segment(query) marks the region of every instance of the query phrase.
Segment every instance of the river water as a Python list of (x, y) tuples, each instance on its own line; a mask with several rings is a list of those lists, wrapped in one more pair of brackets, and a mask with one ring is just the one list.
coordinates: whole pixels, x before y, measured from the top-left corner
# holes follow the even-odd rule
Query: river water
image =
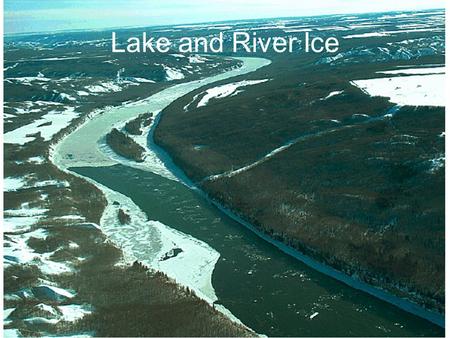
[[(268, 60), (248, 59), (242, 71), (233, 71), (201, 81), (175, 86), (154, 95), (141, 104), (115, 108), (94, 118), (58, 144), (54, 161), (61, 168), (68, 168), (130, 198), (149, 218), (203, 241), (220, 254), (212, 275), (212, 284), (219, 303), (223, 305), (245, 324), (257, 332), (272, 336), (433, 336), (445, 334), (443, 329), (431, 323), (316, 271), (294, 258), (286, 254), (222, 212), (195, 191), (179, 181), (175, 180), (164, 165), (165, 159), (153, 158), (153, 167), (141, 169), (129, 166), (129, 162), (113, 158), (102, 147), (102, 138), (113, 126), (130, 119), (145, 111), (158, 111), (177, 98), (202, 85), (255, 70), (266, 64)], [(151, 156), (158, 157), (154, 151)]]
[(273, 336), (431, 336), (444, 334), (442, 329), (428, 322), (313, 270), (294, 258), (285, 254), (224, 214), (191, 189), (177, 181), (170, 180), (152, 173), (120, 165), (115, 165), (110, 167), (84, 168), (77, 168), (73, 170), (131, 198), (149, 217), (195, 237), (207, 243), (221, 254), (213, 274), (212, 283), (220, 302), (245, 324), (260, 333)]

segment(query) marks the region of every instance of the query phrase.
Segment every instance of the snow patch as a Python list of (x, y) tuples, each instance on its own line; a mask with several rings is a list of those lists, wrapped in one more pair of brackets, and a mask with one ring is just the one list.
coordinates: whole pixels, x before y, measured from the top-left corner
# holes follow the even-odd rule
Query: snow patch
[(184, 74), (180, 71), (174, 68), (168, 67), (170, 66), (163, 65), (163, 67), (166, 73), (166, 80), (168, 81), (184, 79), (185, 78)]
[(378, 78), (372, 79), (351, 81), (351, 84), (359, 88), (370, 96), (379, 96), (388, 97), (391, 102), (398, 105), (421, 106), (445, 106), (445, 96), (444, 92), (445, 82), (445, 74), (431, 74), (429, 75), (421, 75), (401, 76), (386, 78)]
[(67, 107), (65, 111), (52, 111), (43, 116), (39, 119), (27, 125), (18, 128), (4, 134), (4, 143), (23, 145), (36, 139), (36, 137), (31, 135), (39, 132), (45, 141), (49, 141), (55, 134), (69, 125), (72, 120), (79, 116), (76, 112), (74, 107)]
[(14, 233), (30, 230), (31, 226), (37, 224), (42, 217), (40, 216), (30, 216), (26, 217), (5, 217), (3, 220), (3, 232)]
[(26, 184), (26, 179), (23, 177), (5, 177), (3, 181), (4, 188), (4, 192), (8, 192), (15, 191), (22, 189)]
[[(51, 261), (50, 257), (56, 252), (52, 252), (43, 254), (39, 254), (29, 247), (27, 243), (31, 238), (35, 238), (43, 240), (47, 238), (48, 234), (45, 229), (36, 229), (36, 230), (20, 234), (9, 234), (5, 237), (4, 244), (4, 266), (19, 264), (27, 264), (36, 266), (45, 274), (54, 275), (64, 273), (72, 272), (72, 268), (67, 264)], [(5, 221), (10, 220), (13, 218), (6, 218)], [(17, 229), (17, 224), (14, 225), (15, 229)], [(51, 290), (57, 292), (56, 288)], [(22, 219), (23, 217), (15, 219)]]
[(230, 96), (235, 93), (238, 88), (263, 83), (268, 81), (268, 79), (264, 79), (260, 80), (245, 80), (237, 82), (227, 84), (211, 88), (205, 91), (206, 94), (202, 97), (197, 106), (198, 107), (206, 106), (211, 99), (217, 99), (224, 98)]
[(441, 32), (445, 31), (444, 30), (443, 28), (425, 28), (421, 29), (412, 29), (402, 30), (390, 31), (372, 32), (357, 34), (348, 35), (341, 37), (344, 39), (360, 38), (375, 37), (383, 37), (397, 34), (408, 33), (430, 32), (436, 31)]
[(313, 314), (309, 316), (309, 319), (313, 319), (314, 318), (318, 315), (319, 315), (319, 312), (314, 312)]
[(208, 61), (208, 59), (199, 55), (188, 56), (189, 63), (206, 63), (204, 62)]
[(445, 67), (434, 67), (430, 68), (419, 68), (401, 69), (386, 71), (380, 71), (376, 73), (387, 74), (415, 74), (419, 75), (428, 74), (444, 74), (445, 72)]
[(442, 153), (441, 155), (437, 157), (430, 160), (429, 159), (430, 165), (429, 173), (434, 173), (436, 172), (440, 169), (444, 167), (445, 167), (445, 157)]
[(82, 318), (86, 315), (93, 313), (88, 309), (85, 307), (87, 306), (72, 304), (71, 305), (67, 305), (57, 306), (60, 311), (62, 315), (61, 319), (64, 321), (69, 322), (73, 322)]
[(85, 87), (86, 90), (92, 93), (103, 93), (114, 92), (118, 92), (122, 90), (122, 88), (114, 82), (112, 81), (107, 81), (109, 82), (105, 82), (95, 85), (90, 85)]
[(33, 156), (35, 157), (30, 157), (28, 160), (29, 163), (34, 164), (41, 164), (45, 162), (45, 158), (42, 156)]
[(339, 95), (343, 93), (343, 90), (339, 91), (334, 91), (330, 92), (327, 96), (321, 99), (322, 100), (326, 100), (334, 96)]

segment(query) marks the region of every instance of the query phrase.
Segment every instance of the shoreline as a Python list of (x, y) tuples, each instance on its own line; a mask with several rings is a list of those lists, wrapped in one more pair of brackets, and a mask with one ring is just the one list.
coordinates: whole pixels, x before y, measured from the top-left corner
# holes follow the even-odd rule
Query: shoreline
[[(254, 58), (237, 58), (245, 62), (241, 67), (232, 69), (211, 77), (171, 86), (142, 100), (126, 103), (121, 106), (107, 108), (91, 113), (79, 125), (52, 144), (49, 154), (50, 161), (60, 170), (82, 178), (99, 188), (107, 200), (100, 223), (101, 230), (122, 251), (127, 264), (137, 260), (151, 268), (165, 273), (179, 284), (190, 288), (201, 298), (212, 306), (217, 299), (212, 283), (212, 274), (220, 254), (206, 243), (157, 221), (148, 219), (147, 215), (128, 197), (112, 190), (89, 178), (78, 174), (69, 169), (75, 167), (96, 167), (120, 164), (153, 173), (171, 180), (178, 180), (157, 156), (148, 151), (144, 163), (135, 163), (116, 154), (103, 142), (107, 131), (131, 120), (144, 111), (153, 111), (155, 119), (140, 138), (141, 143), (146, 143), (147, 137), (161, 110), (178, 98), (204, 85), (251, 72), (270, 63), (268, 59)], [(131, 217), (130, 223), (122, 225), (118, 222), (117, 213), (120, 207), (126, 207), (126, 211)], [(213, 306), (231, 320), (251, 330), (222, 305)], [(160, 259), (173, 248), (183, 248), (183, 253), (166, 260)], [(190, 267), (189, 272), (182, 268), (186, 265)]]
[[(90, 121), (90, 117), (75, 129), (52, 145), (49, 156), (50, 161), (59, 169), (71, 175), (79, 177), (96, 186), (103, 194), (107, 202), (100, 221), (100, 229), (116, 247), (122, 251), (124, 263), (129, 264), (138, 261), (149, 268), (165, 273), (168, 277), (174, 280), (177, 284), (188, 287), (195, 292), (196, 296), (205, 301), (211, 306), (218, 300), (210, 280), (216, 263), (221, 255), (205, 243), (172, 228), (160, 222), (149, 220), (144, 212), (128, 197), (112, 190), (94, 180), (70, 170), (71, 167), (63, 164), (58, 153), (58, 146), (67, 137)], [(206, 251), (201, 255), (205, 260), (199, 260), (197, 255), (193, 257), (199, 267), (206, 266), (199, 274), (195, 281), (200, 283), (204, 286), (199, 288), (191, 281), (181, 280), (180, 275), (176, 276), (174, 268), (169, 264), (161, 264), (160, 258), (170, 250), (168, 246), (164, 246), (164, 242), (175, 243), (183, 242), (193, 247), (197, 246)], [(150, 259), (135, 256), (129, 246), (124, 248), (122, 238), (114, 238), (118, 226), (122, 229), (124, 225), (118, 224), (117, 209), (125, 206), (131, 217), (132, 221), (143, 232), (137, 236), (134, 227), (130, 238), (133, 242), (137, 237), (146, 239), (149, 234), (158, 236), (157, 242), (161, 243), (160, 249), (154, 252)], [(254, 331), (243, 323), (221, 304), (214, 307), (232, 321), (243, 326), (249, 330)], [(144, 241), (147, 248), (149, 243), (155, 244), (153, 236), (149, 241)], [(120, 162), (106, 166), (113, 165), (128, 161), (124, 158), (120, 158)], [(179, 265), (184, 266), (185, 261), (178, 259)], [(157, 175), (174, 180), (176, 178), (169, 178), (157, 172)], [(116, 209), (113, 202), (121, 203)], [(104, 166), (100, 165), (91, 165), (91, 167)], [(144, 170), (141, 166), (136, 169)], [(166, 261), (171, 262), (173, 258)], [(209, 260), (210, 256), (214, 259)], [(114, 156), (120, 157), (114, 153)]]
[(154, 132), (162, 115), (158, 114), (149, 134), (148, 143), (148, 147), (154, 151), (169, 170), (182, 182), (191, 189), (199, 194), (203, 198), (229, 217), (245, 227), (267, 242), (273, 245), (283, 252), (307, 265), (309, 267), (315, 270), (339, 281), (355, 289), (359, 290), (390, 304), (402, 310), (417, 316), (430, 322), (442, 328), (445, 328), (445, 316), (431, 310), (428, 310), (413, 302), (407, 299), (398, 297), (379, 287), (376, 287), (354, 278), (332, 267), (318, 261), (303, 254), (299, 251), (291, 247), (280, 241), (273, 238), (259, 230), (249, 222), (242, 217), (213, 199), (210, 198), (207, 193), (200, 188), (184, 173), (183, 169), (176, 165), (167, 151), (155, 143), (153, 136)]

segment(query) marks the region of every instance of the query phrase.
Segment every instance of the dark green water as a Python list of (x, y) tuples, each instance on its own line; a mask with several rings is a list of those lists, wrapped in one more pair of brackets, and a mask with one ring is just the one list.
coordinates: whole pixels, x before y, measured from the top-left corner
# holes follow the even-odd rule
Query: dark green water
[(443, 329), (320, 273), (308, 267), (299, 261), (285, 254), (218, 210), (198, 194), (182, 184), (151, 173), (120, 165), (110, 167), (90, 168), (77, 168), (73, 170), (131, 198), (148, 216), (152, 220), (157, 220), (171, 227), (193, 236), (207, 243), (222, 255), (214, 270), (212, 283), (220, 302), (244, 323), (259, 333), (271, 336), (444, 336)]

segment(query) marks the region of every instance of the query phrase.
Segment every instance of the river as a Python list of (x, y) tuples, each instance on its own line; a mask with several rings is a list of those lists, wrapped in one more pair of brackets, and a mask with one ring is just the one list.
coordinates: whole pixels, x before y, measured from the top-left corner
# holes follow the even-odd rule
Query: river
[[(97, 183), (107, 191), (111, 190), (129, 198), (151, 220), (199, 240), (210, 249), (211, 256), (218, 252), (217, 258), (204, 261), (209, 268), (211, 284), (197, 290), (211, 300), (215, 299), (246, 325), (260, 333), (272, 336), (427, 336), (444, 335), (442, 328), (314, 270), (295, 258), (288, 255), (224, 213), (189, 186), (174, 178), (181, 174), (150, 148), (150, 161), (139, 166), (117, 157), (106, 150), (103, 143), (104, 135), (113, 127), (136, 116), (144, 111), (158, 112), (175, 99), (207, 83), (250, 72), (268, 64), (267, 60), (249, 58), (244, 60), (244, 67), (207, 79), (171, 87), (137, 104), (113, 108), (94, 117), (59, 143), (55, 148), (54, 162), (63, 169), (68, 169)], [(158, 250), (153, 248), (152, 238), (146, 239), (148, 242), (135, 247), (129, 241), (139, 242), (139, 232), (146, 228), (121, 227), (116, 225), (113, 230), (105, 229), (106, 234), (118, 234), (129, 239), (124, 248), (141, 257), (146, 254), (155, 256)], [(186, 279), (175, 271), (168, 269), (180, 283), (188, 284), (191, 279)], [(188, 254), (188, 249), (167, 261), (179, 259)], [(181, 268), (189, 272), (191, 266), (185, 265)], [(156, 262), (153, 257), (148, 263)], [(120, 203), (127, 203), (123, 198)], [(115, 196), (109, 203), (119, 197)]]

